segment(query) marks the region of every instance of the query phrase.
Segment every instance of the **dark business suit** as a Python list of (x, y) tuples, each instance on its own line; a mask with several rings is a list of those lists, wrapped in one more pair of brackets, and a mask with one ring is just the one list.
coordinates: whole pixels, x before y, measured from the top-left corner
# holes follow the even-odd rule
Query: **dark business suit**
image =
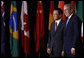
[(51, 52), (52, 52), (50, 56), (53, 55), (51, 56), (57, 57), (61, 56), (61, 54), (63, 46), (63, 38), (64, 34), (63, 36), (64, 32), (64, 29), (65, 23), (62, 19), (59, 23), (59, 25), (57, 27), (56, 32), (55, 29), (54, 25), (55, 27), (55, 23), (54, 21), (51, 25), (51, 27), (49, 35), (48, 44), (48, 48), (50, 48)]
[(77, 18), (79, 17), (75, 15), (75, 14), (73, 14), (70, 19), (67, 25), (67, 28), (65, 24), (65, 26), (64, 39), (64, 43), (63, 48), (66, 54), (66, 56), (71, 57), (75, 57), (72, 55), (71, 54), (71, 48), (75, 48), (76, 52), (76, 55), (75, 56), (78, 55), (81, 45), (81, 22), (79, 18)]

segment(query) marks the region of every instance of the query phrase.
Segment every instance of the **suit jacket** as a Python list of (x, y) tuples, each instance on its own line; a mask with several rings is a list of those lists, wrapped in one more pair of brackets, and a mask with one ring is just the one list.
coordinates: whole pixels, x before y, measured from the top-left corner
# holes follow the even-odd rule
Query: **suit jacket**
[(61, 52), (63, 47), (63, 40), (64, 36), (63, 38), (64, 34), (63, 36), (64, 32), (64, 29), (65, 23), (62, 19), (59, 23), (59, 25), (57, 27), (56, 32), (55, 29), (54, 25), (55, 27), (55, 23), (54, 21), (51, 25), (51, 27), (49, 35), (48, 44), (48, 49), (49, 47), (52, 53), (51, 54), (56, 57), (61, 56)]
[(81, 47), (81, 22), (79, 18), (78, 17), (78, 16), (74, 15), (76, 14), (73, 14), (69, 21), (66, 28), (66, 26), (65, 26), (64, 39), (63, 49), (65, 50), (67, 55), (70, 56), (71, 52), (71, 48), (75, 48), (77, 53), (79, 49), (80, 50), (79, 48)]

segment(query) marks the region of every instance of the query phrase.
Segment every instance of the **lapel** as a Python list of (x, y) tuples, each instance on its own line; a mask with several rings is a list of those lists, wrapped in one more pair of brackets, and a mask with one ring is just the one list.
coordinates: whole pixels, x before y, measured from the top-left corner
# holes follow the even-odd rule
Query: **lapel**
[(55, 31), (55, 21), (54, 21), (52, 29), (54, 35)]
[(73, 16), (75, 15), (73, 14), (70, 19), (67, 25), (67, 27), (65, 26), (66, 28), (66, 30), (69, 25), (70, 24), (71, 24)]
[[(55, 33), (54, 34), (55, 36), (57, 32), (60, 31), (60, 30), (62, 26), (62, 19), (59, 23), (59, 26), (58, 24), (57, 28), (55, 32), (55, 28), (54, 26), (54, 31)], [(55, 23), (53, 24), (55, 25)]]

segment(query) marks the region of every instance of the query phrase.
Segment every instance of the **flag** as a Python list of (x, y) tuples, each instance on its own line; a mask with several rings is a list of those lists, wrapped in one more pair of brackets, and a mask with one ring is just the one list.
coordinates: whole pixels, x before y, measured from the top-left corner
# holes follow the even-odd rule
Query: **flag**
[[(52, 22), (54, 22), (53, 14), (54, 8), (54, 1), (50, 1), (50, 9), (49, 20), (48, 30), (50, 31), (50, 29)], [(47, 49), (48, 47), (48, 42), (47, 44)]]
[(17, 14), (16, 1), (11, 1), (10, 16), (9, 28), (10, 30), (10, 46), (11, 56), (13, 57), (17, 57), (19, 55), (18, 52), (18, 27), (17, 18)]
[(76, 2), (75, 1), (71, 1), (71, 6), (72, 4), (74, 11), (73, 9), (73, 13), (76, 13)]
[(61, 8), (63, 12), (63, 17), (62, 18), (65, 22), (66, 20), (66, 18), (64, 12), (64, 3), (66, 2), (62, 1), (59, 1), (58, 9), (59, 8)]
[(4, 15), (5, 15), (4, 3), (5, 2), (1, 1), (1, 54), (4, 55), (5, 55), (5, 26), (6, 28), (5, 23), (5, 19)]
[(77, 10), (77, 14), (83, 23), (83, 1), (78, 1)]
[(51, 23), (54, 22), (53, 14), (54, 6), (54, 1), (50, 1), (50, 9), (49, 20), (49, 24), (48, 29), (50, 32)]
[(43, 40), (45, 32), (44, 27), (44, 19), (43, 6), (42, 1), (38, 1), (37, 4), (37, 8), (36, 19), (36, 23), (34, 27), (34, 32), (35, 44), (35, 49), (36, 53), (38, 53), (41, 47), (42, 49), (44, 46), (44, 38)]
[(30, 41), (29, 30), (29, 26), (28, 15), (27, 2), (28, 1), (22, 1), (22, 5), (21, 14), (21, 28), (22, 40), (22, 45), (24, 48), (24, 53), (27, 55), (31, 54), (30, 53)]
[(81, 33), (82, 41), (83, 43), (83, 22), (81, 28)]
[(23, 48), (24, 44), (24, 11), (23, 10), (24, 6), (22, 1), (22, 3), (21, 14), (21, 18), (20, 16), (21, 22), (20, 20), (21, 24), (21, 30), (20, 28), (21, 32), (21, 43)]
[[(77, 15), (78, 15), (82, 22), (83, 23), (83, 1), (78, 1), (77, 10)], [(83, 32), (83, 27), (81, 29), (81, 35), (83, 41), (83, 34), (82, 36)], [(83, 26), (83, 24), (81, 25)]]

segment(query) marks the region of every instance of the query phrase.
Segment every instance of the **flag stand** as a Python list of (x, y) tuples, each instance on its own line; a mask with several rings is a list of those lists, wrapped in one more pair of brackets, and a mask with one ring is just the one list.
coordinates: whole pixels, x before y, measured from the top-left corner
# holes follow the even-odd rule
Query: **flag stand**
[(27, 54), (24, 56), (27, 57)]

